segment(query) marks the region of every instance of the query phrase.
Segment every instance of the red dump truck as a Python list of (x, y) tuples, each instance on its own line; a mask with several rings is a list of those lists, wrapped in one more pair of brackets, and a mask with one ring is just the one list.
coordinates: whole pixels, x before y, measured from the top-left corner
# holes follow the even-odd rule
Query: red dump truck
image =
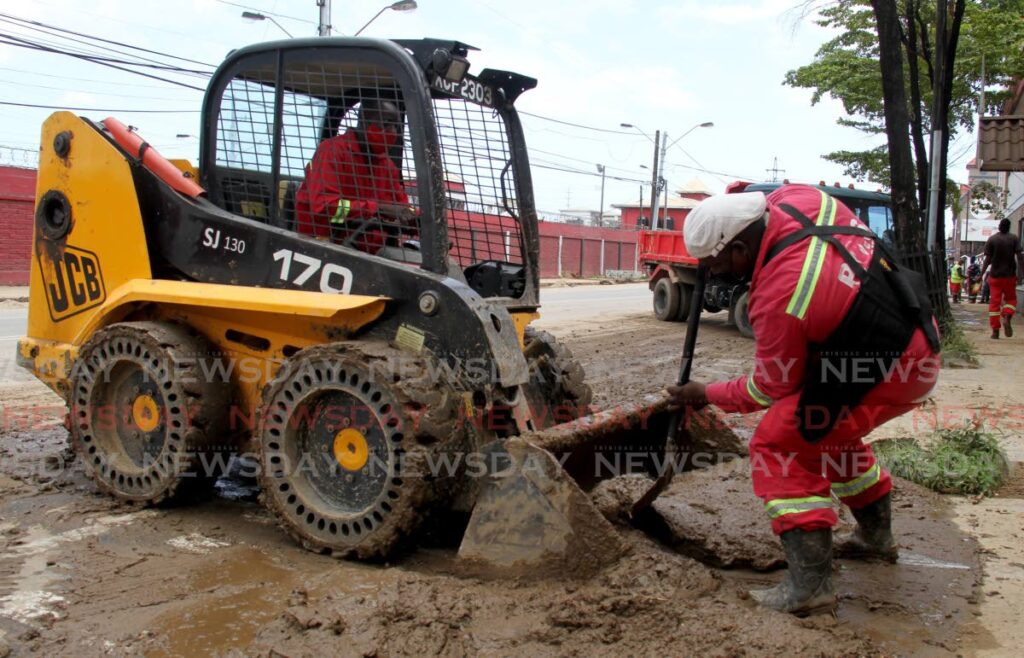
[[(679, 230), (640, 230), (638, 236), (639, 258), (649, 277), (649, 286), (653, 293), (653, 308), (656, 318), (665, 321), (683, 321), (688, 315), (693, 298), (697, 261), (688, 254), (680, 225)], [(884, 239), (891, 240), (892, 232), (891, 200), (888, 194), (820, 184), (815, 186), (836, 198), (858, 215), (864, 223)], [(702, 303), (705, 311), (713, 313), (728, 310), (728, 323), (735, 325), (743, 336), (754, 337), (747, 311), (749, 297), (748, 282), (712, 277), (708, 282)], [(767, 194), (779, 187), (784, 183), (754, 183), (738, 182), (728, 186), (726, 193), (761, 191)]]

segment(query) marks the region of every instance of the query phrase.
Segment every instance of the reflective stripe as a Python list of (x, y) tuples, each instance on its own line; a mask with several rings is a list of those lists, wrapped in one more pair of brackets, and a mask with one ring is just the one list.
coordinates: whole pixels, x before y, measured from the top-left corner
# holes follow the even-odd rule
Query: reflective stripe
[(990, 311), (989, 314), (990, 317), (995, 317), (1000, 315), (1001, 313), (1001, 311)]
[(755, 382), (752, 374), (747, 377), (747, 384), (746, 388), (747, 392), (753, 400), (762, 406), (766, 407), (772, 405), (772, 399), (760, 391)]
[(329, 222), (332, 224), (339, 224), (343, 225), (351, 209), (351, 201), (344, 199), (339, 199), (335, 213)]
[(1009, 304), (1004, 304), (1002, 308), (1005, 309), (1010, 309), (1015, 311), (1017, 306)]
[(840, 498), (849, 498), (860, 494), (876, 484), (880, 481), (881, 471), (877, 461), (867, 472), (848, 482), (842, 483), (832, 483), (831, 487), (833, 494)]
[(771, 518), (774, 519), (784, 515), (795, 514), (817, 509), (829, 509), (833, 506), (830, 498), (815, 496), (810, 497), (787, 499), (779, 499), (769, 500), (765, 505), (765, 509)]
[[(827, 248), (827, 242), (815, 236), (810, 239), (808, 249), (797, 285), (786, 309), (787, 313), (803, 320), (824, 264)], [(816, 222), (817, 226), (829, 226), (834, 224), (837, 208), (834, 198), (821, 191), (822, 201)]]

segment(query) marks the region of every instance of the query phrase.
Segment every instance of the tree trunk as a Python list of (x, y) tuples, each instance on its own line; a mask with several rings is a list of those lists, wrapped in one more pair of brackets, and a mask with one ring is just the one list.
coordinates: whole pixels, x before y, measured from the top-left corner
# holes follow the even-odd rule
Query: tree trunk
[(928, 57), (926, 24), (920, 17), (920, 4), (915, 0), (906, 0), (905, 10), (906, 36), (904, 40), (908, 67), (911, 110), (911, 129), (915, 159), (919, 209), (926, 207), (928, 187), (928, 156), (925, 135), (926, 129), (924, 125), (919, 59)]
[(891, 0), (871, 0), (879, 38), (879, 57), (882, 80), (884, 111), (889, 157), (894, 218), (897, 246), (902, 253), (909, 256), (923, 251), (925, 243), (915, 184), (915, 166), (911, 155), (910, 134), (910, 120), (903, 71), (903, 62), (899, 19), (895, 2)]

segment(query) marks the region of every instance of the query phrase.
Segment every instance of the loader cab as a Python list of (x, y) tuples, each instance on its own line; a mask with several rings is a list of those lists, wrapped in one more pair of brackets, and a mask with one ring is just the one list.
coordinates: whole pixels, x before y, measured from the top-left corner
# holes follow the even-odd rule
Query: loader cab
[[(464, 281), (482, 297), (509, 298), (509, 305), (536, 305), (538, 281), (537, 226), (526, 147), (513, 101), (537, 82), (519, 74), (489, 69), (470, 75), (469, 46), (458, 42), (428, 39), (403, 41), (351, 38), (316, 38), (258, 44), (232, 53), (215, 73), (204, 101), (199, 179), (214, 204), (231, 213), (287, 231)], [(365, 115), (384, 104), (398, 112), (392, 118), (397, 136), (391, 144), (371, 146), (366, 142)], [(396, 205), (412, 210), (401, 217), (388, 213)]]

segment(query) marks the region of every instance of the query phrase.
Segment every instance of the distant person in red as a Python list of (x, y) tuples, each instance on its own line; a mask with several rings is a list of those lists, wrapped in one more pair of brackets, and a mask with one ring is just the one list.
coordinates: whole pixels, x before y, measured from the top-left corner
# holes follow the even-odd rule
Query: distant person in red
[(401, 116), (397, 105), (390, 101), (363, 100), (359, 109), (357, 126), (319, 144), (311, 162), (306, 168), (306, 177), (296, 193), (296, 214), (299, 232), (319, 238), (326, 238), (344, 244), (357, 234), (351, 246), (374, 255), (384, 246), (387, 236), (381, 224), (363, 227), (363, 223), (381, 219), (389, 223), (407, 224), (413, 220), (414, 212), (402, 187), (400, 172), (389, 155), (389, 149), (398, 142), (402, 129)]
[(1024, 281), (1024, 255), (1019, 237), (1009, 232), (1010, 220), (1003, 218), (998, 225), (998, 232), (992, 235), (985, 244), (985, 258), (989, 265), (989, 285), (990, 291), (989, 318), (992, 331), (991, 338), (997, 340), (1000, 336), (1000, 321), (1007, 337), (1013, 337), (1012, 319), (1017, 305), (1016, 285)]

